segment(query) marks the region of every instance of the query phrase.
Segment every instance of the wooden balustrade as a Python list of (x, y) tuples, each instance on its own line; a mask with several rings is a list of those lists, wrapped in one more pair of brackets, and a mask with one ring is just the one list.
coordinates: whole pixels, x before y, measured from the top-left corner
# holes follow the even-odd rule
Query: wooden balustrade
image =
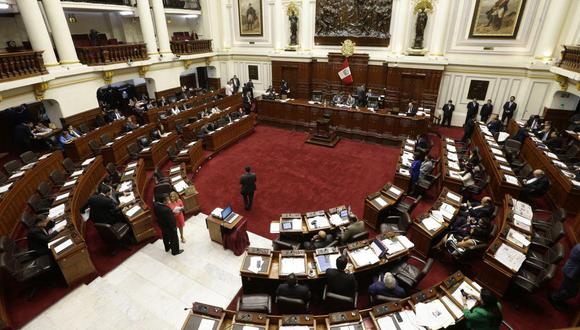
[(97, 3), (105, 4), (118, 5), (131, 6), (131, 1), (129, 0), (60, 0), (63, 1), (82, 2)]
[(77, 54), (81, 63), (89, 65), (101, 65), (128, 62), (129, 60), (134, 61), (148, 60), (148, 57), (145, 43), (132, 43), (130, 44), (109, 45), (97, 46), (92, 46), (76, 47)]
[(48, 73), (45, 67), (42, 56), (43, 51), (23, 51), (19, 52), (0, 53), (0, 82), (30, 77)]
[(563, 48), (561, 62), (557, 65), (560, 67), (571, 71), (580, 72), (580, 46), (576, 45), (577, 46), (571, 45), (564, 45)]
[(196, 54), (212, 52), (212, 40), (210, 39), (208, 40), (189, 40), (175, 41), (171, 41), (171, 49), (174, 54), (183, 55), (192, 54)]

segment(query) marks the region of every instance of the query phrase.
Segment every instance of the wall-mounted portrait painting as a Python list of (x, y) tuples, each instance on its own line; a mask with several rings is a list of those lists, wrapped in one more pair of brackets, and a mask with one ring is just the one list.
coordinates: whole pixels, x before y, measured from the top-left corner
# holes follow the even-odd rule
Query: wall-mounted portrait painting
[(240, 32), (240, 36), (245, 37), (258, 37), (263, 36), (262, 4), (262, 0), (238, 0), (239, 28)]
[(470, 31), (469, 38), (508, 39), (516, 39), (522, 16), (525, 6), (526, 0), (476, 0)]

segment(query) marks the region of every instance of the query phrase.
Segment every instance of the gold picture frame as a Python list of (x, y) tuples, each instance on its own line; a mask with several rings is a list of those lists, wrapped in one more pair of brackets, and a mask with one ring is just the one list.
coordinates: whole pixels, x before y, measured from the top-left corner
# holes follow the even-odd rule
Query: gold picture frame
[(263, 11), (262, 0), (238, 0), (238, 10), (239, 32), (241, 37), (263, 37)]
[(503, 39), (515, 39), (517, 35), (527, 0), (476, 0), (475, 8), (473, 13), (469, 37), (470, 38)]

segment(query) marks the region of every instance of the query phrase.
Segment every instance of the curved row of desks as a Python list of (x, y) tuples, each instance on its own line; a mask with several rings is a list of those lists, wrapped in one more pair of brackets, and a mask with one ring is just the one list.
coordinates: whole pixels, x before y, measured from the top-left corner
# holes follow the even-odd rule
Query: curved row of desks
[[(271, 329), (289, 330), (294, 329), (309, 329), (313, 330), (324, 329), (338, 330), (347, 329), (379, 329), (383, 330), (416, 328), (417, 325), (436, 328), (457, 324), (464, 320), (462, 296), (461, 290), (478, 297), (482, 287), (458, 271), (434, 286), (421, 291), (409, 297), (396, 302), (381, 304), (368, 309), (339, 312), (325, 315), (300, 314), (272, 315), (250, 312), (225, 310), (221, 308), (197, 302), (193, 303), (191, 310), (183, 324), (182, 330), (197, 329), (231, 329), (237, 330), (248, 329), (266, 330)], [(467, 302), (469, 308), (478, 305), (476, 300), (471, 298)]]
[(88, 132), (73, 140), (68, 143), (64, 144), (64, 151), (67, 157), (71, 158), (75, 162), (79, 162), (90, 157), (92, 157), (93, 153), (89, 145), (90, 140), (100, 141), (100, 137), (105, 134), (112, 136), (117, 136), (123, 129), (126, 120), (117, 120), (100, 127), (99, 127)]
[(216, 107), (223, 109), (232, 106), (241, 102), (241, 97), (239, 93), (235, 95), (228, 96), (217, 99), (208, 99), (206, 103), (201, 103), (194, 107), (181, 112), (175, 115), (168, 116), (162, 119), (161, 122), (166, 130), (175, 130), (176, 128), (177, 122), (191, 118), (197, 116), (201, 112), (211, 108)]
[(211, 101), (211, 99), (218, 95), (224, 95), (226, 90), (222, 88), (220, 90), (191, 97), (190, 98), (174, 102), (168, 104), (151, 109), (147, 110), (145, 118), (148, 123), (157, 123), (160, 114), (168, 112), (171, 109), (175, 107), (185, 107), (186, 105), (190, 107), (195, 107), (201, 104), (207, 103)]

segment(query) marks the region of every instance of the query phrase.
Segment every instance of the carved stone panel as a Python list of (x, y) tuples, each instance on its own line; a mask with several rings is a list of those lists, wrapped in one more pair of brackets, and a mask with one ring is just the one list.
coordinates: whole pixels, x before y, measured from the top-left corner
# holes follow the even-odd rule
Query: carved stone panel
[(316, 6), (316, 18), (315, 43), (319, 45), (338, 45), (347, 38), (352, 40), (359, 46), (381, 46), (388, 47), (390, 39), (390, 28), (392, 8), (392, 0), (318, 0)]

